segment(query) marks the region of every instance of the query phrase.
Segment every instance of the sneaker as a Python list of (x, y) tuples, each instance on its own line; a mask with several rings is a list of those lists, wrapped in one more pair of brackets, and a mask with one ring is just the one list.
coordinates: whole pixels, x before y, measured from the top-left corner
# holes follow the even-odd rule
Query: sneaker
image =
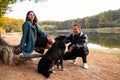
[(74, 59), (73, 62), (73, 64), (76, 64), (76, 59)]
[(83, 68), (88, 69), (88, 64), (87, 63), (83, 63)]

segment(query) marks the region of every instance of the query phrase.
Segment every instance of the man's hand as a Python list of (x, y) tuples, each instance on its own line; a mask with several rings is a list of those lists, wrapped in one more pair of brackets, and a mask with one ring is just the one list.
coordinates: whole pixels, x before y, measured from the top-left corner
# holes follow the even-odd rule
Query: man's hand
[(78, 49), (83, 47), (83, 45), (75, 44), (73, 44), (72, 47)]

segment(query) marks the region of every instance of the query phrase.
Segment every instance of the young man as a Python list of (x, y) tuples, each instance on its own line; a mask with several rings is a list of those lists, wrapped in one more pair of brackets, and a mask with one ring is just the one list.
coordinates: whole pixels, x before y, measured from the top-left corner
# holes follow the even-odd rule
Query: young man
[(75, 60), (77, 56), (78, 57), (82, 57), (83, 63), (83, 68), (87, 69), (88, 68), (87, 59), (86, 60), (88, 53), (89, 55), (89, 51), (87, 45), (87, 40), (88, 42), (87, 37), (88, 36), (81, 31), (81, 26), (78, 24), (74, 24), (73, 27), (73, 33), (68, 36), (67, 39), (67, 43), (71, 42), (72, 43), (68, 46), (68, 50), (65, 54), (63, 58), (65, 60)]

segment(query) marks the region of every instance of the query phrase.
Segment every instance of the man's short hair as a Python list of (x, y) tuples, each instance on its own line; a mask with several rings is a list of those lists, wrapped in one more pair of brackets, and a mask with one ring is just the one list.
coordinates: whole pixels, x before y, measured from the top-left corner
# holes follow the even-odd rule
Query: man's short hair
[(82, 27), (77, 23), (76, 23), (72, 26), (78, 26), (80, 28)]

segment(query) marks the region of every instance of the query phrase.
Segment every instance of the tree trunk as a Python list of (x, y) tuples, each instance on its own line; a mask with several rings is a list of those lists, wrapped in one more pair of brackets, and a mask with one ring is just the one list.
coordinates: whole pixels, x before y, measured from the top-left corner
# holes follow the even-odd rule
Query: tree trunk
[(41, 57), (43, 55), (39, 54), (32, 54), (32, 55), (28, 57), (24, 57), (24, 56), (20, 54), (20, 51), (19, 53), (15, 52), (15, 51), (18, 46), (18, 45), (13, 46), (9, 45), (0, 35), (0, 58), (3, 62), (4, 63), (7, 65), (14, 65), (18, 64), (27, 60), (29, 60), (33, 58)]

